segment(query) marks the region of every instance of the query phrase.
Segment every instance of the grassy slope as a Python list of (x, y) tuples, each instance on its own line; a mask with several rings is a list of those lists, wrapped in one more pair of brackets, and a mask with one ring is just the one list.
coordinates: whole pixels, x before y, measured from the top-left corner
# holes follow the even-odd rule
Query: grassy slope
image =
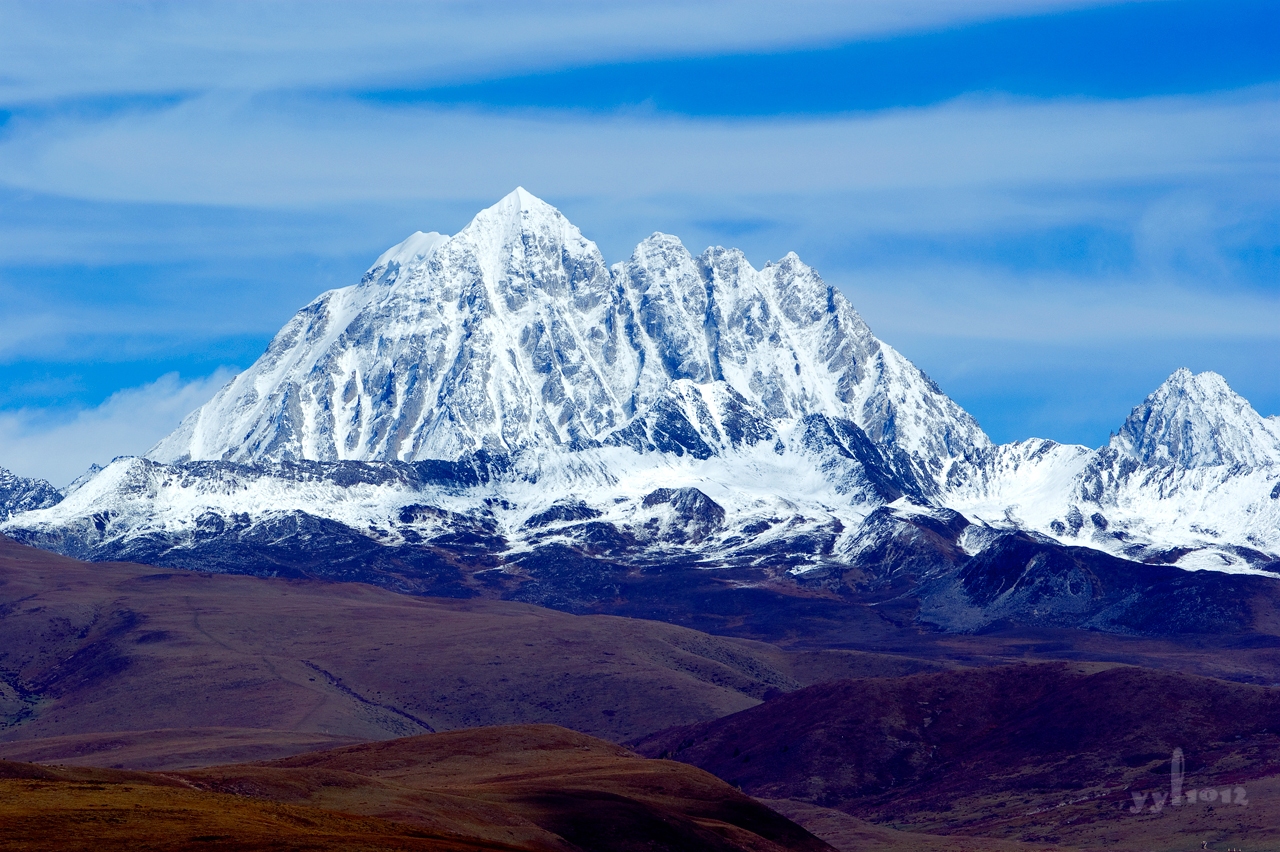
[(0, 848), (119, 849), (384, 849), (459, 850), (498, 849), (612, 852), (748, 852), (822, 852), (830, 848), (796, 825), (706, 773), (678, 762), (644, 760), (613, 744), (553, 726), (533, 725), (475, 729), (354, 746), (264, 763), (222, 766), (180, 774), (160, 774), (0, 763), (0, 823), (10, 830), (0, 836)]
[(712, 636), (658, 622), (599, 616), (580, 617), (519, 603), (412, 598), (365, 586), (188, 573), (133, 565), (85, 564), (0, 539), (0, 758), (166, 769), (268, 757), (331, 745), (481, 725), (552, 722), (619, 741), (676, 724), (710, 719), (754, 705), (766, 694), (833, 677), (921, 670), (929, 665), (906, 658), (847, 652), (789, 653), (765, 644)]
[[(640, 753), (684, 759), (763, 797), (831, 808), (876, 825), (923, 833), (1091, 848), (1173, 849), (1199, 847), (1201, 840), (1248, 849), (1280, 846), (1280, 690), (1124, 666), (1037, 664), (822, 684), (793, 692), (724, 719), (664, 732), (638, 743)], [(1198, 802), (1194, 805), (1133, 814), (1131, 793), (1170, 790), (1170, 756), (1175, 747), (1185, 750), (1185, 789), (1246, 787), (1248, 805)], [(780, 806), (817, 830), (820, 815), (798, 805)]]

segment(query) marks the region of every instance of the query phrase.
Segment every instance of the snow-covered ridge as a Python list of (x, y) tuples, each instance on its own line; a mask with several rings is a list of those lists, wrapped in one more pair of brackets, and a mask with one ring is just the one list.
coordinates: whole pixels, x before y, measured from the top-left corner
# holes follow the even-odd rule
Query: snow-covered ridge
[(1106, 447), (1095, 449), (1036, 439), (995, 447), (974, 420), (905, 357), (875, 337), (848, 301), (794, 254), (755, 270), (739, 250), (713, 247), (694, 257), (675, 237), (655, 232), (623, 262), (608, 266), (597, 247), (554, 208), (519, 188), (450, 237), (420, 231), (382, 254), (357, 284), (323, 294), (292, 317), (261, 357), (141, 459), (120, 459), (67, 491), (60, 505), (25, 503), (0, 528), (26, 540), (91, 558), (128, 558), (177, 564), (226, 540), (247, 552), (281, 542), (358, 541), (396, 548), (455, 539), (458, 529), (511, 558), (550, 544), (623, 558), (665, 559), (672, 549), (711, 564), (754, 562), (799, 572), (859, 555), (861, 526), (876, 512), (903, 520), (955, 509), (973, 524), (962, 548), (1013, 529), (1142, 561), (1233, 571), (1260, 570), (1280, 559), (1280, 418), (1262, 418), (1216, 374), (1177, 371), (1134, 410)]
[(783, 451), (764, 443), (734, 453), (733, 458), (639, 454), (625, 446), (583, 450), (558, 467), (533, 462), (539, 477), (473, 456), (453, 464), (433, 462), (277, 462), (250, 466), (218, 461), (165, 464), (142, 458), (118, 459), (52, 510), (27, 512), (20, 526), (23, 539), (83, 558), (139, 558), (156, 541), (164, 539), (171, 562), (221, 536), (262, 536), (261, 530), (295, 523), (303, 517), (335, 522), (383, 546), (396, 547), (447, 538), (464, 528), (481, 527), (493, 546), (509, 558), (546, 544), (582, 545), (583, 519), (611, 526), (653, 559), (674, 550), (687, 555), (690, 547), (722, 559), (754, 559), (753, 553), (777, 541), (806, 540), (809, 551), (792, 554), (806, 565), (832, 552), (885, 496), (855, 466), (833, 481), (815, 469), (804, 445), (812, 430), (799, 426), (779, 438)]
[(61, 493), (49, 483), (43, 480), (20, 477), (5, 469), (0, 468), (0, 523), (12, 515), (45, 508), (55, 505), (62, 499)]
[(1098, 450), (1034, 440), (998, 447), (982, 464), (955, 483), (942, 499), (949, 506), (992, 525), (1034, 530), (1067, 543), (1095, 547), (1129, 558), (1170, 562), (1184, 567), (1243, 571), (1280, 553), (1280, 434), (1275, 417), (1263, 418), (1216, 373), (1177, 370), (1135, 409), (1106, 446)]

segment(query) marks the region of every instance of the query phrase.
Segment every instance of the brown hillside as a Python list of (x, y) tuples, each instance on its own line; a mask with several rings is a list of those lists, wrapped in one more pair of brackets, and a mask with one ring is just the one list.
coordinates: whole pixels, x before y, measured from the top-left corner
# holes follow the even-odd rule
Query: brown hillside
[[(1178, 848), (1189, 832), (1200, 841), (1274, 844), (1280, 840), (1280, 802), (1272, 796), (1280, 781), (1280, 690), (1137, 668), (1036, 664), (821, 684), (796, 691), (720, 720), (656, 734), (638, 743), (640, 753), (674, 757), (705, 769), (755, 795), (837, 809), (867, 822), (930, 834), (954, 834), (1092, 848), (1110, 841), (1139, 844), (1114, 848)], [(1185, 755), (1185, 789), (1245, 789), (1248, 805), (1207, 801), (1153, 812), (1149, 796), (1141, 813), (1132, 813), (1133, 794), (1169, 792), (1171, 754), (1178, 747)], [(809, 824), (800, 809), (788, 811)]]
[(54, 848), (65, 849), (303, 849), (540, 850), (544, 852), (693, 852), (783, 852), (821, 852), (830, 848), (791, 822), (706, 773), (678, 762), (645, 760), (613, 744), (546, 724), (466, 730), (363, 745), (257, 764), (223, 766), (174, 775), (0, 763), (0, 823), (11, 829), (0, 837), (0, 849)]
[(919, 670), (927, 665), (900, 657), (838, 652), (788, 653), (761, 643), (714, 637), (664, 623), (602, 616), (579, 617), (520, 603), (413, 598), (361, 585), (200, 574), (133, 565), (83, 563), (0, 539), (0, 758), (143, 768), (168, 768), (272, 757), (332, 745), (489, 724), (552, 722), (616, 740), (746, 709), (768, 693), (834, 677)]

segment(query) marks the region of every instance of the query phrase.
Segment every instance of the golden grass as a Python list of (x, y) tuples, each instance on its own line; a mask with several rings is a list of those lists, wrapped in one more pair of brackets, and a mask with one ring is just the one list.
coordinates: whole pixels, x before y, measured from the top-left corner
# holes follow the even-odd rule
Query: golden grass
[(471, 851), (517, 849), (504, 844), (435, 835), (421, 828), (370, 817), (343, 814), (309, 806), (277, 803), (218, 793), (149, 784), (56, 780), (10, 780), (0, 780), (0, 850), (59, 850), (91, 852), (206, 849), (211, 850), (348, 850), (362, 852), (378, 850)]

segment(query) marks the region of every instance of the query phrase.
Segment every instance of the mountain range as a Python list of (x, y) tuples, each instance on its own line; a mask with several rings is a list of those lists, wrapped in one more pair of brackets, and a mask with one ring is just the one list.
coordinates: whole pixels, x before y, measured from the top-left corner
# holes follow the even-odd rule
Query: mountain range
[(417, 594), (504, 597), (576, 611), (614, 612), (704, 623), (719, 607), (688, 603), (692, 594), (757, 601), (764, 593), (785, 610), (859, 607), (865, 617), (964, 632), (1009, 622), (1130, 632), (1210, 630), (1250, 620), (1280, 573), (1280, 419), (1262, 417), (1218, 375), (1178, 370), (1134, 410), (1105, 447), (1094, 449), (1035, 439), (999, 446), (923, 372), (873, 333), (843, 295), (792, 254), (757, 271), (740, 251), (713, 247), (694, 257), (674, 236), (655, 233), (614, 266), (559, 211), (519, 188), (452, 237), (418, 232), (382, 255), (356, 285), (324, 293), (294, 316), (259, 358), (143, 457), (120, 458), (59, 491), (45, 483), (0, 475), (0, 530), (17, 540), (79, 558), (132, 561), (212, 571), (362, 580)]
[(554, 208), (518, 189), (452, 237), (419, 233), (382, 255), (356, 285), (322, 294), (280, 330), (263, 356), (145, 455), (94, 467), (67, 487), (0, 473), (0, 816), (16, 849), (41, 838), (74, 849), (302, 844), (313, 849), (888, 849), (1024, 852), (1274, 844), (1280, 749), (1280, 420), (1262, 417), (1217, 374), (1176, 370), (1097, 449), (1034, 439), (999, 446), (921, 370), (874, 335), (843, 295), (793, 255), (755, 270), (738, 251), (714, 248), (694, 257), (676, 238), (656, 233), (615, 266)]

